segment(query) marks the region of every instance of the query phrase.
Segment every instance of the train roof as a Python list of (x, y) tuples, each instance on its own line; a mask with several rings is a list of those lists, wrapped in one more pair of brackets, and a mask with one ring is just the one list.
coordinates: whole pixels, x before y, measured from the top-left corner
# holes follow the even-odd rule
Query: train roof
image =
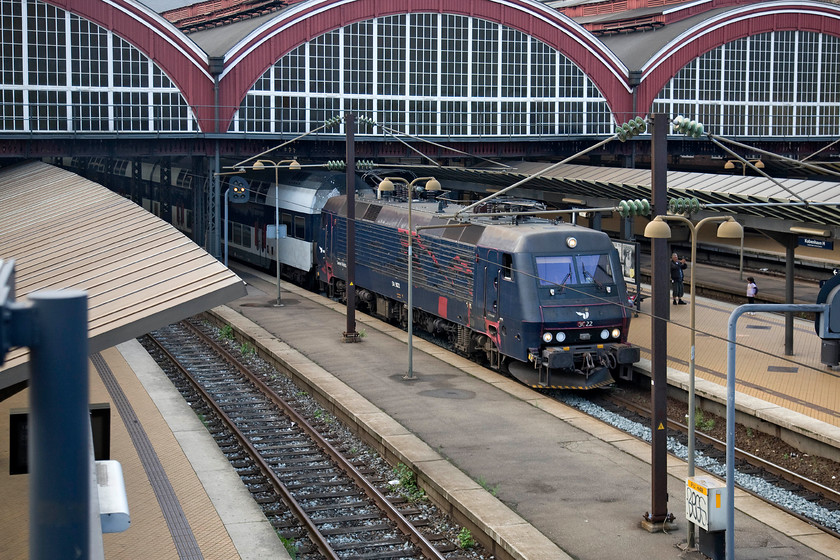
[[(318, 171), (284, 171), (278, 178), (280, 186), (278, 197), (281, 207), (309, 214), (319, 212), (326, 201), (331, 197), (346, 193), (346, 173), (331, 172), (316, 170)], [(264, 201), (257, 197), (257, 202), (263, 202), (267, 205), (273, 205), (275, 201), (275, 186), (272, 181), (265, 190)], [(370, 187), (357, 177), (355, 188), (361, 194), (372, 194)]]
[[(606, 233), (581, 226), (559, 221), (521, 217), (516, 221), (511, 217), (488, 218), (450, 218), (452, 214), (462, 207), (455, 205), (441, 206), (439, 202), (421, 201), (411, 202), (411, 227), (421, 236), (437, 237), (471, 245), (489, 247), (508, 252), (555, 252), (560, 248), (567, 248), (566, 239), (573, 237), (583, 246), (594, 252), (610, 251), (614, 246)], [(357, 220), (370, 221), (386, 227), (408, 229), (408, 204), (404, 202), (394, 202), (361, 197), (356, 202), (355, 215)], [(331, 198), (325, 206), (324, 210), (346, 216), (346, 196)]]

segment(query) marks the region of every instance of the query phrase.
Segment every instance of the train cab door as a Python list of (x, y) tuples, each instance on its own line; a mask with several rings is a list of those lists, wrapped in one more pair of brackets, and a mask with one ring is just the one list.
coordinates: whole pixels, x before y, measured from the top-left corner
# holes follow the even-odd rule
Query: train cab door
[(498, 319), (499, 299), (499, 284), (501, 272), (500, 267), (497, 262), (499, 254), (495, 251), (488, 251), (488, 252), (482, 272), (483, 278), (483, 295), (482, 299), (483, 315), (487, 322), (491, 322), (495, 323)]
[(500, 254), (496, 251), (490, 250), (482, 261), (486, 264), (481, 268), (482, 283), (481, 298), (477, 301), (481, 301), (484, 327), (485, 331), (493, 342), (494, 347), (489, 356), (491, 366), (498, 369), (501, 364), (501, 356), (498, 350), (501, 346), (500, 305), (500, 283), (502, 279), (502, 268), (499, 262)]

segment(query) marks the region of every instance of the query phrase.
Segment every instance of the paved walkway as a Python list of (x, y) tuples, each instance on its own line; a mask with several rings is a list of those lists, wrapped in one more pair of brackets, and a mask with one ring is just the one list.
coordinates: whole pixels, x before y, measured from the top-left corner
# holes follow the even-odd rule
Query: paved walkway
[[(823, 365), (820, 360), (821, 340), (816, 334), (814, 321), (795, 318), (793, 325), (793, 355), (785, 355), (785, 319), (783, 313), (760, 313), (752, 316), (740, 316), (736, 334), (736, 385), (739, 393), (758, 398), (831, 425), (840, 428), (840, 372), (835, 368)], [(725, 387), (727, 367), (727, 330), (729, 318), (736, 305), (697, 296), (695, 303), (695, 369), (697, 378)], [(671, 306), (669, 295), (668, 366), (682, 372), (688, 371), (690, 356), (690, 305)], [(647, 298), (642, 305), (642, 313), (631, 322), (630, 340), (642, 348), (642, 358), (650, 359), (651, 324), (650, 320), (651, 300)], [(698, 264), (696, 282), (712, 282), (732, 290), (742, 285), (739, 271)], [(752, 274), (766, 299), (756, 303), (780, 303), (784, 301), (784, 277)], [(819, 288), (817, 284), (800, 282), (795, 285), (793, 304), (816, 303)], [(643, 284), (643, 293), (650, 294), (650, 286)], [(685, 299), (691, 301), (691, 294), (687, 293)]]

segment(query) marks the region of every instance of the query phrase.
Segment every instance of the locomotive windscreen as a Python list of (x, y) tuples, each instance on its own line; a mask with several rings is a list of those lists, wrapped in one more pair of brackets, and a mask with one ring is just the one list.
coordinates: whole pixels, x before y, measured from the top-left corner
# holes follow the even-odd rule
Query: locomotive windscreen
[(570, 280), (577, 283), (573, 278), (573, 258), (570, 256), (556, 256), (540, 257), (536, 257), (537, 272), (541, 286), (554, 285), (564, 285)]
[(537, 272), (540, 286), (576, 284), (589, 284), (594, 283), (600, 285), (613, 282), (613, 277), (608, 255), (603, 254), (599, 255), (551, 256), (536, 256)]

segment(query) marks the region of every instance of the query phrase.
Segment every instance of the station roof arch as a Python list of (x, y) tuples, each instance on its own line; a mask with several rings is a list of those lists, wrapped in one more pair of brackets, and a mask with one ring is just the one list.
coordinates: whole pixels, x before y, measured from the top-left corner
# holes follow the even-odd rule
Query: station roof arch
[[(15, 299), (22, 302), (30, 292), (46, 290), (85, 290), (88, 295), (89, 352), (96, 352), (245, 295), (245, 286), (240, 278), (171, 225), (108, 189), (72, 173), (41, 162), (28, 162), (0, 169), (0, 259), (15, 259)], [(9, 352), (0, 371), (0, 400), (23, 388), (29, 373), (29, 349), (17, 348)]]
[[(631, 68), (641, 70), (641, 81), (637, 92), (639, 107), (651, 107), (654, 98), (676, 72), (701, 55), (717, 47), (744, 37), (777, 31), (810, 31), (840, 37), (840, 6), (810, 0), (798, 1), (779, 0), (767, 2), (754, 2), (747, 5), (716, 9), (668, 26), (655, 32), (668, 41), (639, 66), (635, 60)], [(619, 52), (643, 54), (644, 50), (639, 40), (647, 33), (627, 39), (606, 40), (605, 44)], [(657, 43), (652, 40), (649, 45)]]
[(210, 72), (207, 54), (187, 36), (157, 12), (138, 2), (130, 0), (115, 0), (107, 2), (94, 2), (83, 0), (66, 0), (62, 2), (54, 2), (57, 6), (113, 32), (140, 50), (159, 67), (163, 70), (191, 105), (202, 128), (213, 131), (206, 125), (214, 119), (212, 93), (213, 77)]
[[(270, 66), (295, 47), (320, 35), (355, 22), (384, 16), (411, 13), (441, 13), (467, 16), (486, 20), (516, 29), (555, 48), (582, 69), (597, 86), (613, 112), (623, 113), (631, 111), (627, 67), (596, 37), (567, 17), (539, 2), (532, 0), (472, 0), (457, 4), (411, 0), (354, 0), (350, 2), (337, 2), (333, 0), (304, 0), (270, 16), (262, 16), (255, 21), (246, 21), (229, 25), (227, 30), (211, 30), (193, 33), (190, 37), (214, 56), (224, 55), (225, 67), (220, 77), (221, 105), (229, 109), (223, 120), (230, 119), (251, 86)], [(238, 32), (242, 38), (223, 54), (217, 49)]]

